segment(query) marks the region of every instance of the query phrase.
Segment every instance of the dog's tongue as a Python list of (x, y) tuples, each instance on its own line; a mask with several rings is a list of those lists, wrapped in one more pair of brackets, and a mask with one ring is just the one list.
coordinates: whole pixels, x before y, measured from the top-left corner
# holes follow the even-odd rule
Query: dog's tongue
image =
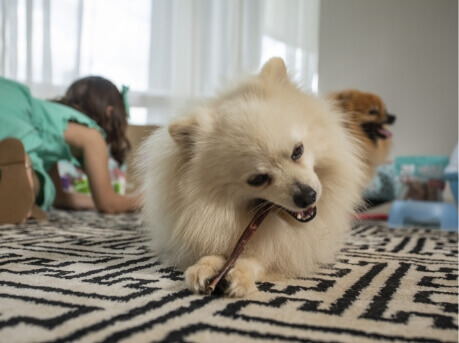
[(377, 129), (379, 134), (384, 137), (387, 138), (391, 138), (393, 133), (388, 130), (382, 127), (381, 127)]

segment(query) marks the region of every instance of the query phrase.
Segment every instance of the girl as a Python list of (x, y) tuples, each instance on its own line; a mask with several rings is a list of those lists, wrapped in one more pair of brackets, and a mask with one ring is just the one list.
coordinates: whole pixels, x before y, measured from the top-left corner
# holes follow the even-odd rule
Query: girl
[[(42, 100), (32, 97), (28, 88), (11, 80), (0, 78), (0, 223), (19, 223), (30, 217), (44, 217), (41, 209), (46, 211), (52, 206), (74, 210), (95, 208), (104, 213), (117, 213), (133, 211), (138, 201), (137, 197), (117, 195), (111, 185), (108, 167), (109, 150), (114, 159), (121, 163), (125, 160), (126, 154), (130, 147), (126, 134), (127, 124), (127, 114), (122, 94), (118, 90), (110, 81), (100, 77), (86, 77), (73, 83), (63, 97), (54, 102)], [(92, 198), (82, 194), (63, 192), (56, 163), (62, 159), (70, 160), (74, 165), (82, 167), (88, 177)]]

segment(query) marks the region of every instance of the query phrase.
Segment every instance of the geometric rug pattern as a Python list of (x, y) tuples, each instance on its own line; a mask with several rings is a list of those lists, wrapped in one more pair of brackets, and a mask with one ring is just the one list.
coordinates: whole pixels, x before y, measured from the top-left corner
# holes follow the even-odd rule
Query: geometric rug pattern
[(248, 298), (238, 299), (194, 295), (185, 288), (182, 272), (162, 264), (148, 247), (148, 241), (140, 229), (142, 223), (136, 214), (104, 215), (93, 212), (52, 211), (48, 222), (31, 221), (24, 225), (0, 225), (0, 342), (458, 342), (458, 233), (424, 229), (391, 230), (381, 226), (360, 225), (355, 227), (345, 247), (333, 265), (324, 266), (314, 274), (297, 279), (275, 280), (258, 284), (259, 291)]

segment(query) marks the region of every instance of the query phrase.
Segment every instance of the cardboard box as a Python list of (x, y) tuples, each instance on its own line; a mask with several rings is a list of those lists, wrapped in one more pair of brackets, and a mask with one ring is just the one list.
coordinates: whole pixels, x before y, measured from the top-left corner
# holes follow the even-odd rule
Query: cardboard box
[(126, 191), (127, 193), (131, 193), (135, 191), (139, 186), (139, 182), (136, 178), (133, 172), (135, 168), (133, 164), (134, 157), (140, 145), (154, 130), (158, 128), (158, 126), (149, 125), (141, 126), (133, 125), (129, 125), (127, 131), (127, 136), (131, 144), (131, 150), (128, 155), (126, 160), (127, 168)]

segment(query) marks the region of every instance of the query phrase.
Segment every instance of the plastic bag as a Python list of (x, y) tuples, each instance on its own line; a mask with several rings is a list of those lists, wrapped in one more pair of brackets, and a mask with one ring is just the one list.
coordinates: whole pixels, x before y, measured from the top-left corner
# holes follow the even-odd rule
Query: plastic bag
[(445, 185), (444, 178), (444, 171), (449, 162), (449, 158), (445, 156), (405, 156), (395, 158), (395, 172), (399, 179), (401, 184), (401, 188), (397, 195), (397, 199), (408, 200), (442, 201), (442, 193)]

